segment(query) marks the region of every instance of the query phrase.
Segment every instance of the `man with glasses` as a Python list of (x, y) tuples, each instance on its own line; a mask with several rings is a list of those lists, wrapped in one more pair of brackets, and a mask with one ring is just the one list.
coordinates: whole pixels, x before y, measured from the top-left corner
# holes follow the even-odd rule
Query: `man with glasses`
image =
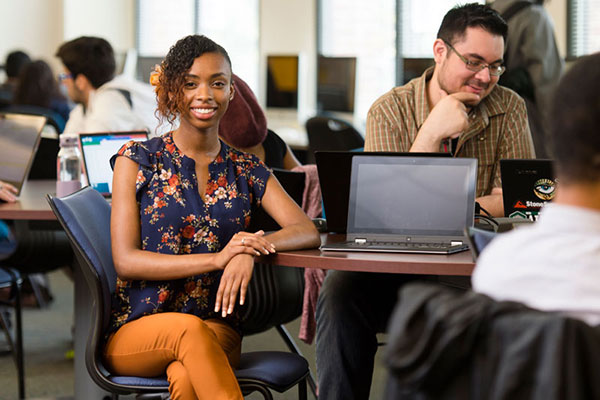
[(116, 83), (115, 76), (116, 64), (112, 47), (105, 39), (94, 37), (80, 37), (60, 45), (56, 55), (63, 64), (64, 72), (59, 75), (59, 80), (66, 88), (69, 96), (77, 105), (71, 112), (63, 133), (72, 134), (87, 132), (96, 132), (142, 130), (147, 128), (143, 120), (134, 112), (129, 91)]
[[(445, 15), (433, 46), (435, 65), (418, 78), (385, 94), (375, 102), (368, 113), (365, 151), (449, 152), (456, 157), (471, 157), (479, 159), (477, 200), (481, 206), (495, 216), (503, 215), (499, 160), (503, 158), (534, 158), (524, 101), (513, 91), (497, 86), (499, 76), (504, 72), (503, 57), (507, 26), (500, 16), (488, 6), (477, 4), (469, 4), (453, 8)], [(319, 379), (319, 399), (368, 399), (377, 344), (376, 333), (385, 331), (388, 320), (397, 298), (397, 289), (405, 282), (419, 278), (412, 275), (330, 271), (321, 289), (317, 307), (317, 368)]]
[(477, 200), (483, 209), (495, 216), (503, 216), (499, 160), (503, 158), (534, 158), (533, 148), (527, 120), (526, 108), (522, 99), (514, 93), (496, 84), (504, 71), (503, 60), (504, 48), (507, 32), (507, 25), (496, 12), (486, 5), (468, 4), (451, 10), (445, 16), (433, 45), (435, 66), (429, 69), (420, 77), (401, 87), (394, 88), (375, 102), (368, 113), (365, 150), (378, 151), (400, 151), (451, 152), (458, 157), (473, 157), (479, 160)]

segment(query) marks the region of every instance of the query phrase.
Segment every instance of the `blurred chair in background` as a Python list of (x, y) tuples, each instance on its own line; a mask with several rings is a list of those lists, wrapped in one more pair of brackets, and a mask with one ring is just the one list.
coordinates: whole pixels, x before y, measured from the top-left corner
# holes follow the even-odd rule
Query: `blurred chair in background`
[(350, 123), (333, 117), (321, 116), (316, 116), (306, 120), (306, 131), (308, 136), (309, 146), (309, 162), (314, 163), (314, 151), (347, 151), (360, 149), (364, 147), (364, 138)]

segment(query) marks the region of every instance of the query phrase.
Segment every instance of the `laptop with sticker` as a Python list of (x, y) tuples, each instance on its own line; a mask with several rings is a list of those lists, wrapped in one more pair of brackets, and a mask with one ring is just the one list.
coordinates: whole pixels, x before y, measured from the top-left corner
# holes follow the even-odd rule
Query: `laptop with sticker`
[(475, 203), (477, 160), (469, 158), (449, 158), (392, 156), (382, 157), (357, 155), (352, 158), (351, 178), (347, 222), (346, 241), (341, 243), (327, 243), (320, 248), (325, 251), (359, 251), (415, 253), (450, 254), (468, 249), (464, 228), (473, 226)]
[(451, 157), (450, 153), (419, 153), (397, 152), (367, 152), (345, 151), (316, 151), (315, 156), (322, 196), (324, 216), (327, 222), (327, 232), (346, 233), (347, 226), (348, 203), (350, 188), (352, 161), (353, 157), (359, 155), (367, 155), (380, 157), (393, 156), (420, 157)]
[(131, 140), (140, 141), (144, 141), (148, 139), (148, 133), (145, 131), (125, 131), (123, 132), (80, 133), (79, 139), (84, 165), (86, 175), (89, 185), (101, 193), (104, 197), (110, 197), (112, 193), (112, 182), (113, 172), (111, 168), (109, 160), (123, 145)]
[(532, 221), (536, 220), (539, 213), (545, 204), (553, 199), (556, 193), (557, 182), (555, 177), (551, 160), (543, 159), (502, 159), (500, 162), (500, 168), (502, 184), (504, 212), (506, 217), (513, 218), (527, 219)]
[(43, 116), (34, 115), (14, 114), (6, 113), (8, 114), (0, 114), (0, 137), (2, 144), (0, 147), (0, 180), (11, 184), (17, 188), (17, 196), (19, 195), (24, 183), (28, 176), (41, 139), (41, 135), (47, 119)]

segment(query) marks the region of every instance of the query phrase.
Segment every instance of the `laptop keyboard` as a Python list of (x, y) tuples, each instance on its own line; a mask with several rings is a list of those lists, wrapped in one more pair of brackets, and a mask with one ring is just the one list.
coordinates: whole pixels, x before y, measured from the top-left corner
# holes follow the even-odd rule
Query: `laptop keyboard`
[(369, 248), (392, 249), (428, 249), (426, 248), (437, 249), (451, 248), (454, 247), (461, 246), (464, 244), (453, 244), (442, 242), (429, 242), (425, 243), (411, 242), (404, 242), (382, 241), (369, 241), (364, 243), (348, 242), (350, 246), (358, 248)]

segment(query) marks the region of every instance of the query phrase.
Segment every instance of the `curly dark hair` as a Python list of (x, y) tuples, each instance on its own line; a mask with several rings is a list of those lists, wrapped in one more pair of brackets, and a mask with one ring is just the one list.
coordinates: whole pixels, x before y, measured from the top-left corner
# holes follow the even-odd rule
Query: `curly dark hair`
[(550, 145), (549, 149), (553, 157), (558, 175), (563, 180), (573, 182), (600, 182), (600, 135), (597, 130), (600, 125), (600, 93), (598, 89), (600, 82), (600, 52), (578, 59), (562, 78), (553, 96), (549, 117), (549, 131), (547, 137)]
[(224, 48), (207, 37), (203, 35), (189, 35), (177, 41), (170, 49), (167, 55), (161, 64), (161, 70), (156, 89), (158, 107), (156, 111), (170, 123), (173, 123), (178, 116), (181, 103), (183, 100), (183, 87), (185, 78), (185, 74), (191, 67), (195, 59), (206, 53), (217, 53), (222, 55), (226, 60), (231, 68), (231, 61), (228, 54)]
[(460, 5), (453, 8), (445, 15), (437, 34), (437, 38), (445, 40), (452, 44), (464, 36), (467, 28), (472, 27), (479, 27), (494, 35), (498, 35), (503, 37), (505, 44), (507, 38), (508, 28), (507, 24), (497, 12), (487, 5), (475, 3)]

